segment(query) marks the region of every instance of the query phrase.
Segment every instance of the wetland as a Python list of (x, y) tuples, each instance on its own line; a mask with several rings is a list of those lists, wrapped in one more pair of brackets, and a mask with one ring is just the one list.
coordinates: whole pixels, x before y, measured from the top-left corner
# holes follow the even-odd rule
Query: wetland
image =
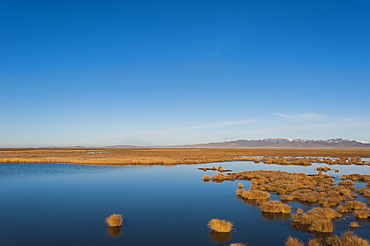
[[(98, 165), (80, 165), (61, 163), (4, 163), (0, 165), (0, 241), (2, 245), (178, 245), (229, 245), (233, 243), (243, 243), (249, 246), (258, 245), (284, 245), (288, 237), (297, 238), (304, 242), (317, 238), (322, 241), (334, 235), (340, 236), (345, 231), (353, 231), (355, 235), (370, 240), (370, 218), (357, 218), (354, 210), (362, 210), (369, 207), (370, 198), (364, 195), (369, 188), (370, 167), (368, 163), (369, 151), (358, 150), (362, 153), (344, 152), (340, 156), (326, 154), (322, 151), (311, 156), (304, 156), (311, 151), (284, 153), (285, 158), (307, 159), (311, 165), (300, 165), (292, 160), (283, 160), (284, 164), (276, 164), (276, 157), (269, 158), (273, 155), (282, 157), (282, 150), (278, 153), (266, 150), (251, 151), (233, 150), (206, 150), (203, 157), (199, 153), (204, 150), (183, 150), (183, 153), (172, 150), (142, 150), (142, 156), (163, 158), (159, 154), (163, 152), (170, 158), (180, 157), (198, 161), (202, 158), (216, 159), (233, 158), (232, 161), (227, 161), (189, 165)], [(314, 214), (315, 208), (326, 208), (334, 210), (341, 215), (330, 219), (332, 231), (307, 230), (308, 226), (302, 223), (302, 217)], [(244, 199), (241, 190), (247, 192), (251, 189), (268, 193), (268, 201), (278, 201), (290, 207), (289, 213), (263, 212), (262, 201), (257, 199)], [(209, 221), (216, 218), (232, 222), (234, 228), (228, 233), (217, 233), (207, 227)], [(123, 224), (119, 227), (108, 227), (105, 222), (106, 217), (114, 213), (123, 215)], [(84, 150), (85, 154), (90, 156), (104, 155), (111, 150)], [(341, 194), (334, 205), (328, 203), (331, 197), (324, 194), (337, 194)], [(204, 174), (210, 177), (208, 182), (203, 181)], [(8, 154), (14, 150), (7, 151), (0, 154)], [(39, 158), (38, 154), (33, 154), (35, 159)], [(354, 226), (353, 222), (358, 223), (358, 227)], [(104, 153), (87, 153), (92, 151)], [(265, 211), (276, 211), (269, 208)], [(304, 185), (299, 187), (298, 181)], [(353, 209), (357, 205), (361, 209)], [(82, 150), (67, 150), (78, 152)], [(258, 164), (255, 158), (260, 158)]]

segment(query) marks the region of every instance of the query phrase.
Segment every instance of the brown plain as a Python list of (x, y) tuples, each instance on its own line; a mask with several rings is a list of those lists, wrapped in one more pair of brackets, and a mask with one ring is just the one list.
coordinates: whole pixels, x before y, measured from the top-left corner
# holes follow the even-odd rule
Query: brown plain
[(370, 158), (370, 149), (179, 149), (163, 148), (161, 149), (0, 149), (0, 163), (65, 163), (95, 165), (166, 165), (189, 164), (195, 164), (216, 162), (229, 161), (245, 160), (244, 156), (295, 156), (318, 157), (325, 156), (325, 157), (348, 158), (355, 157)]

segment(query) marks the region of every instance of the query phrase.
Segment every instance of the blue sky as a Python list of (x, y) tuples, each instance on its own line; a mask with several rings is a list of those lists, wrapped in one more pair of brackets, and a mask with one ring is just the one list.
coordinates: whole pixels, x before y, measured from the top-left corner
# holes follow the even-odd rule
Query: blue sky
[(0, 147), (76, 146), (100, 146), (121, 144), (154, 145), (188, 144), (241, 139), (256, 139), (274, 137), (317, 139), (344, 138), (370, 142), (370, 0), (289, 0), (175, 1), (99, 1), (65, 0), (61, 1), (39, 0), (0, 0)]

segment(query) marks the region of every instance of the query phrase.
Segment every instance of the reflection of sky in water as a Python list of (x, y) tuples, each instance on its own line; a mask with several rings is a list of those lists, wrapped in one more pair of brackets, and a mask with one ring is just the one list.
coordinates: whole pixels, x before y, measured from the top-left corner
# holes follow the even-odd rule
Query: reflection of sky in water
[[(226, 181), (221, 184), (212, 182), (204, 183), (201, 178), (206, 174), (211, 176), (217, 173), (213, 171), (202, 172), (197, 167), (215, 167), (222, 166), (235, 172), (250, 170), (281, 170), (291, 172), (304, 172), (310, 174), (318, 173), (314, 169), (325, 164), (317, 164), (310, 166), (288, 166), (256, 164), (251, 161), (212, 163), (198, 165), (117, 167), (111, 166), (92, 166), (61, 164), (0, 164), (0, 242), (4, 245), (55, 245), (171, 245), (214, 245), (213, 241), (222, 240), (214, 235), (210, 236), (206, 223), (213, 218), (227, 219), (234, 223), (236, 230), (232, 232), (232, 242), (244, 242), (250, 245), (282, 245), (288, 236), (298, 237), (306, 241), (314, 236), (292, 229), (289, 224), (291, 222), (284, 217), (263, 215), (256, 205), (246, 203), (236, 198), (235, 191), (239, 182), (245, 184), (245, 189), (249, 189), (250, 181)], [(342, 170), (338, 173), (329, 170), (328, 175), (339, 175), (353, 173), (370, 174), (369, 166), (340, 166), (334, 165), (328, 167)], [(105, 217), (113, 213), (123, 214), (124, 220), (122, 228), (118, 230), (108, 230), (104, 222)], [(363, 220), (356, 234), (369, 238), (370, 223)], [(336, 223), (337, 233), (347, 230), (351, 219)], [(313, 205), (288, 202), (294, 208), (302, 207), (306, 209)], [(266, 238), (262, 232), (272, 232)], [(272, 194), (271, 199), (278, 199), (278, 195)]]

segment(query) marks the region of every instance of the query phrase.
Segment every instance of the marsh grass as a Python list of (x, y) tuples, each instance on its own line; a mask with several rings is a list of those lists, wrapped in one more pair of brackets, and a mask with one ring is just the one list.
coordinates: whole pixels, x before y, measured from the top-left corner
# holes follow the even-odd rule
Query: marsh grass
[(366, 209), (355, 210), (353, 213), (354, 217), (361, 219), (365, 219), (370, 218), (370, 208), (364, 208)]
[(107, 226), (114, 227), (118, 227), (122, 225), (123, 221), (122, 215), (118, 214), (113, 214), (109, 216), (105, 219), (105, 222), (109, 225)]
[[(121, 149), (108, 148), (106, 149), (94, 149), (88, 148), (84, 149), (78, 148), (74, 149), (3, 149), (7, 152), (0, 152), (0, 163), (66, 163), (96, 165), (164, 165), (187, 164), (195, 164), (249, 159), (259, 161), (263, 161), (264, 158), (243, 158), (239, 156), (267, 156), (266, 157), (274, 155), (280, 156), (280, 158), (272, 158), (271, 162), (277, 162), (281, 161), (281, 165), (308, 165), (312, 162), (335, 164), (343, 164), (368, 165), (368, 163), (364, 163), (353, 156), (370, 157), (370, 149), (264, 149), (179, 149), (167, 148), (157, 149), (143, 148)], [(320, 156), (326, 156), (342, 158), (334, 161), (328, 158), (316, 158)], [(304, 159), (291, 157), (283, 158), (283, 156), (306, 156)], [(88, 152), (101, 152), (93, 155)]]
[(293, 221), (302, 225), (301, 228), (304, 228), (309, 231), (314, 231), (327, 233), (332, 232), (334, 228), (332, 220), (336, 218), (341, 217), (341, 215), (334, 210), (329, 208), (322, 208), (317, 207), (313, 208), (309, 211), (307, 213), (297, 214), (292, 217)]
[(270, 196), (271, 195), (267, 192), (262, 191), (258, 190), (251, 189), (247, 191), (243, 189), (238, 189), (237, 191), (236, 189), (236, 194), (240, 196), (245, 199), (252, 200), (264, 200), (269, 198)]
[(226, 233), (230, 232), (233, 228), (233, 226), (232, 222), (224, 220), (218, 219), (213, 219), (208, 222), (207, 226), (213, 231), (221, 233)]
[(299, 240), (299, 239), (291, 237), (287, 237), (289, 238), (285, 241), (285, 246), (304, 246), (304, 243)]
[(342, 234), (341, 237), (335, 235), (331, 237), (326, 240), (327, 245), (332, 246), (369, 246), (369, 241), (366, 240), (353, 234), (353, 232), (347, 231)]
[(358, 228), (360, 226), (358, 222), (351, 222), (349, 226), (352, 228)]
[(291, 211), (291, 207), (279, 201), (267, 201), (269, 202), (262, 203), (259, 207), (263, 212), (268, 213), (278, 213), (289, 214)]
[(208, 175), (204, 175), (203, 177), (203, 181), (206, 182), (210, 181), (211, 179)]

